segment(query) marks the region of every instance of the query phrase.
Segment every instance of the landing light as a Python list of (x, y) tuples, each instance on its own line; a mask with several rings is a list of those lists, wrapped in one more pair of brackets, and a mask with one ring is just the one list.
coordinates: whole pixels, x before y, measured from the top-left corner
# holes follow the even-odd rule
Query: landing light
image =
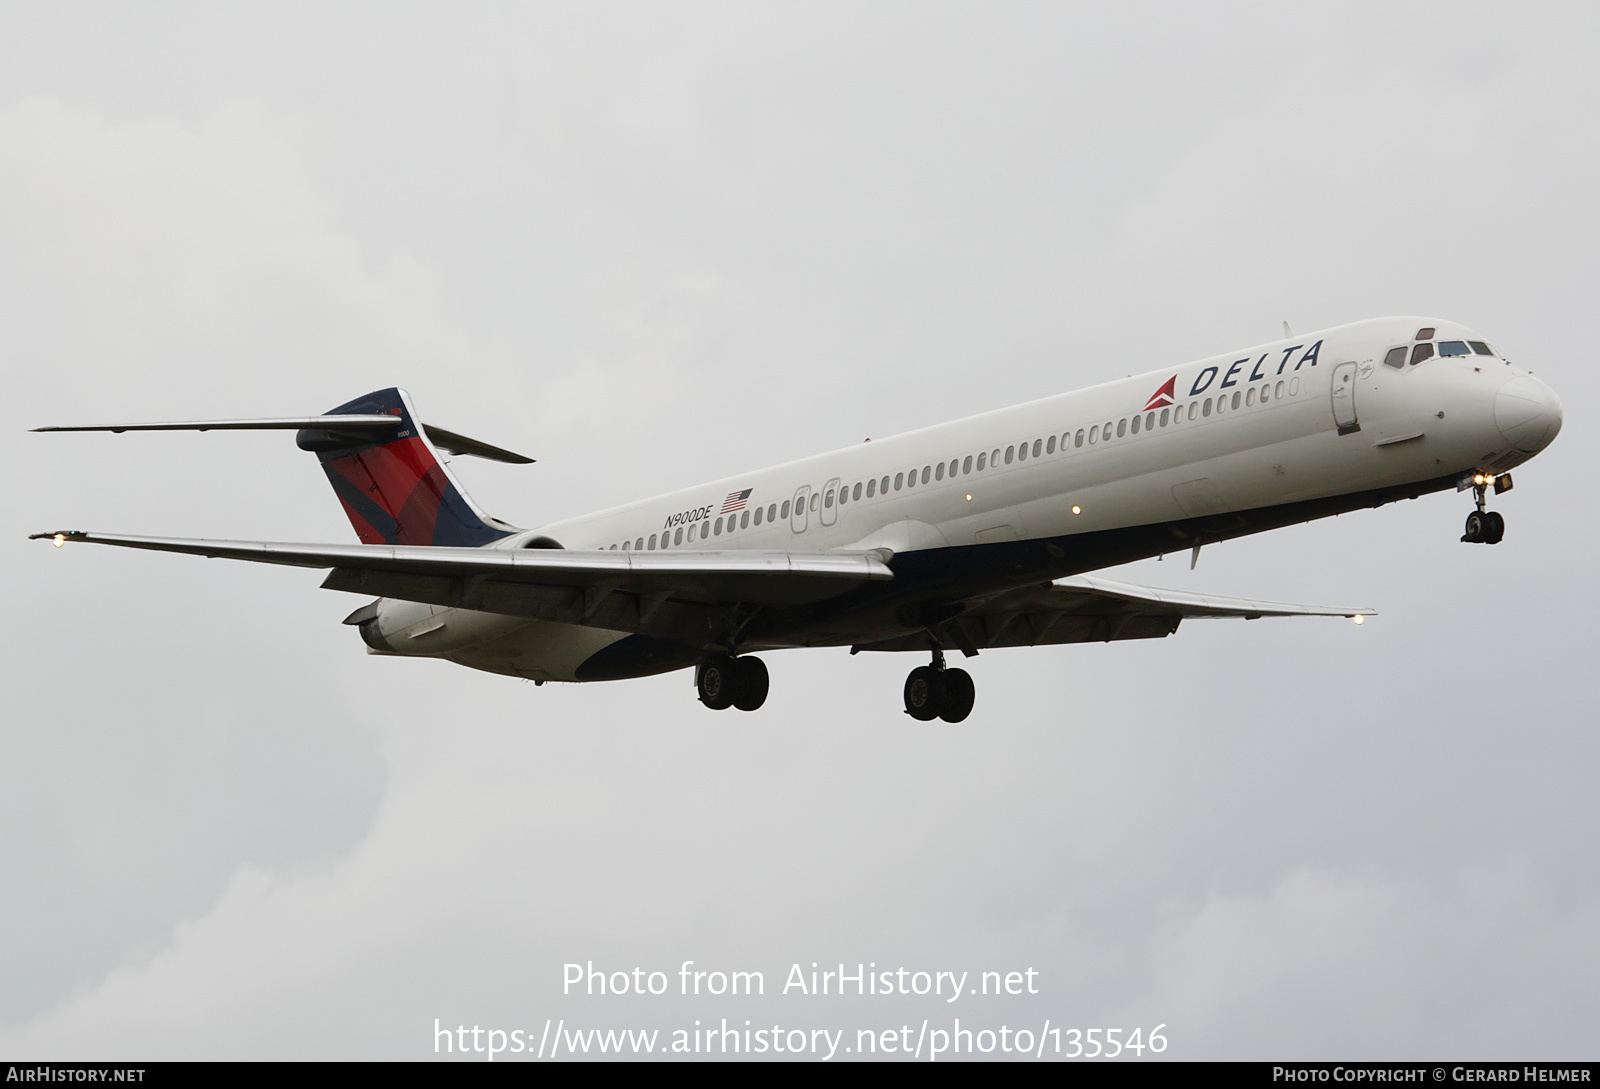
[(966, 501), (971, 501), (972, 497), (971, 493), (967, 493), (965, 496)]
[(1077, 505), (1073, 505), (1071, 509), (1072, 514), (1077, 515), (1081, 515), (1081, 507)]
[(1356, 625), (1360, 625), (1364, 623), (1364, 616), (1357, 613), (1352, 619)]
[(55, 547), (62, 547), (65, 542), (65, 535), (61, 533), (58, 533), (54, 535), (53, 539)]

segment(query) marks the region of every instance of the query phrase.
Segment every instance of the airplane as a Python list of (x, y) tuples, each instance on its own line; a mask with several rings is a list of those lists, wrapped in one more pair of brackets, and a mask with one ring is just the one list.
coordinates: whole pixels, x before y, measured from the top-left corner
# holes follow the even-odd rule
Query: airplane
[(1562, 427), (1562, 406), (1548, 385), (1504, 358), (1471, 328), (1438, 318), (1388, 317), (1344, 325), (1276, 341), (734, 476), (536, 528), (520, 529), (477, 508), (439, 453), (526, 464), (533, 459), (420, 421), (404, 389), (380, 389), (317, 416), (37, 428), (42, 431), (289, 429), (320, 461), (361, 543), (338, 545), (134, 536), (67, 530), (32, 535), (56, 543), (90, 543), (330, 570), (321, 586), (375, 597), (346, 617), (374, 655), (434, 658), (536, 682), (628, 679), (694, 667), (699, 700), (712, 710), (761, 708), (770, 684), (760, 652), (807, 646), (929, 653), (903, 685), (904, 711), (919, 721), (962, 722), (975, 705), (972, 676), (945, 663), (945, 652), (1166, 637), (1186, 619), (1340, 615), (1361, 622), (1373, 610), (1289, 604), (1140, 587), (1092, 574), (1111, 566), (1188, 550), (1192, 569), (1203, 545), (1444, 490), (1473, 491), (1462, 542), (1498, 544), (1506, 524), (1486, 500), (1513, 487), (1510, 471), (1546, 448)]

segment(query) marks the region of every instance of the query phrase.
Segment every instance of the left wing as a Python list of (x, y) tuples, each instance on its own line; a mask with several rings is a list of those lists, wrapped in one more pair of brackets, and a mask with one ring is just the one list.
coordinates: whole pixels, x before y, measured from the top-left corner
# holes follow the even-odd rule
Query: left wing
[[(1000, 594), (931, 629), (945, 649), (959, 649), (968, 654), (989, 648), (1164, 637), (1174, 633), (1184, 618), (1231, 618), (1254, 619), (1266, 616), (1332, 616), (1356, 618), (1375, 614), (1372, 609), (1321, 606), (1199, 594), (1140, 586), (1086, 575), (1080, 575)], [(918, 634), (857, 646), (854, 650), (891, 651), (925, 651), (930, 647), (927, 633)]]
[(595, 615), (603, 601), (619, 591), (639, 600), (634, 614), (652, 611), (667, 601), (716, 606), (734, 604), (785, 606), (819, 601), (842, 594), (864, 582), (893, 579), (888, 551), (585, 551), (558, 549), (504, 549), (454, 546), (357, 544), (334, 545), (154, 537), (63, 531), (30, 535), (30, 539), (53, 539), (57, 544), (88, 543), (311, 568), (333, 569), (322, 586), (333, 589), (575, 623), (600, 622), (608, 618)]

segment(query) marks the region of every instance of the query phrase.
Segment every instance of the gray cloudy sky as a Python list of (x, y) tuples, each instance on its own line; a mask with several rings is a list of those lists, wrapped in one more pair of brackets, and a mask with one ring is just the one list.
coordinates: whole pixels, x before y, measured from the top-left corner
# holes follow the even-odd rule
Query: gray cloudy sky
[[(12, 620), (1, 635), (8, 709), (0, 737), (0, 1055), (31, 1058), (428, 1057), (434, 1024), (678, 1028), (700, 1020), (848, 1030), (963, 1018), (963, 1026), (1166, 1027), (1170, 1057), (1596, 1057), (1600, 967), (1593, 503), (1584, 479), (1597, 386), (1588, 320), (1600, 289), (1595, 6), (1323, 5), (733, 4), (399, 5), (5, 4), (0, 24), (0, 448), (14, 472), (0, 540)], [(1474, 325), (1563, 396), (1566, 429), (1501, 502), (1510, 532), (1497, 549), (1458, 544), (1467, 499), (1445, 494), (1208, 549), (1199, 563), (1140, 563), (1120, 576), (1185, 589), (1378, 607), (1374, 622), (1195, 623), (1160, 643), (987, 652), (974, 663), (978, 708), (961, 727), (915, 725), (898, 710), (907, 655), (772, 654), (773, 695), (759, 716), (705, 712), (684, 674), (610, 685), (538, 687), (431, 662), (372, 659), (339, 619), (360, 600), (317, 590), (315, 573), (30, 543), (25, 533), (61, 527), (342, 542), (352, 534), (315, 465), (281, 435), (38, 436), (41, 423), (317, 412), (384, 384), (407, 385), (428, 419), (537, 456), (536, 467), (457, 464), (482, 506), (526, 526), (720, 475), (1270, 339), (1284, 318), (1302, 330), (1387, 313), (1435, 313)], [(1038, 972), (1037, 996), (828, 1000), (776, 994), (791, 963)], [(762, 999), (561, 997), (563, 963), (673, 971), (684, 961), (767, 974)]]

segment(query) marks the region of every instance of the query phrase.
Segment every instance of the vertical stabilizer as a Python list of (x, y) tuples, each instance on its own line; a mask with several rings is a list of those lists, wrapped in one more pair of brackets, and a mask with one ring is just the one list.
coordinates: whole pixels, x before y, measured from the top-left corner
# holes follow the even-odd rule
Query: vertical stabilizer
[(370, 393), (329, 411), (326, 416), (399, 416), (399, 426), (378, 436), (369, 430), (343, 432), (335, 426), (300, 430), (296, 437), (299, 447), (316, 453), (351, 523), (363, 543), (421, 545), (482, 546), (509, 535), (515, 528), (488, 516), (475, 506), (441, 460), (423, 428), (417, 423), (408, 394), (396, 387)]

